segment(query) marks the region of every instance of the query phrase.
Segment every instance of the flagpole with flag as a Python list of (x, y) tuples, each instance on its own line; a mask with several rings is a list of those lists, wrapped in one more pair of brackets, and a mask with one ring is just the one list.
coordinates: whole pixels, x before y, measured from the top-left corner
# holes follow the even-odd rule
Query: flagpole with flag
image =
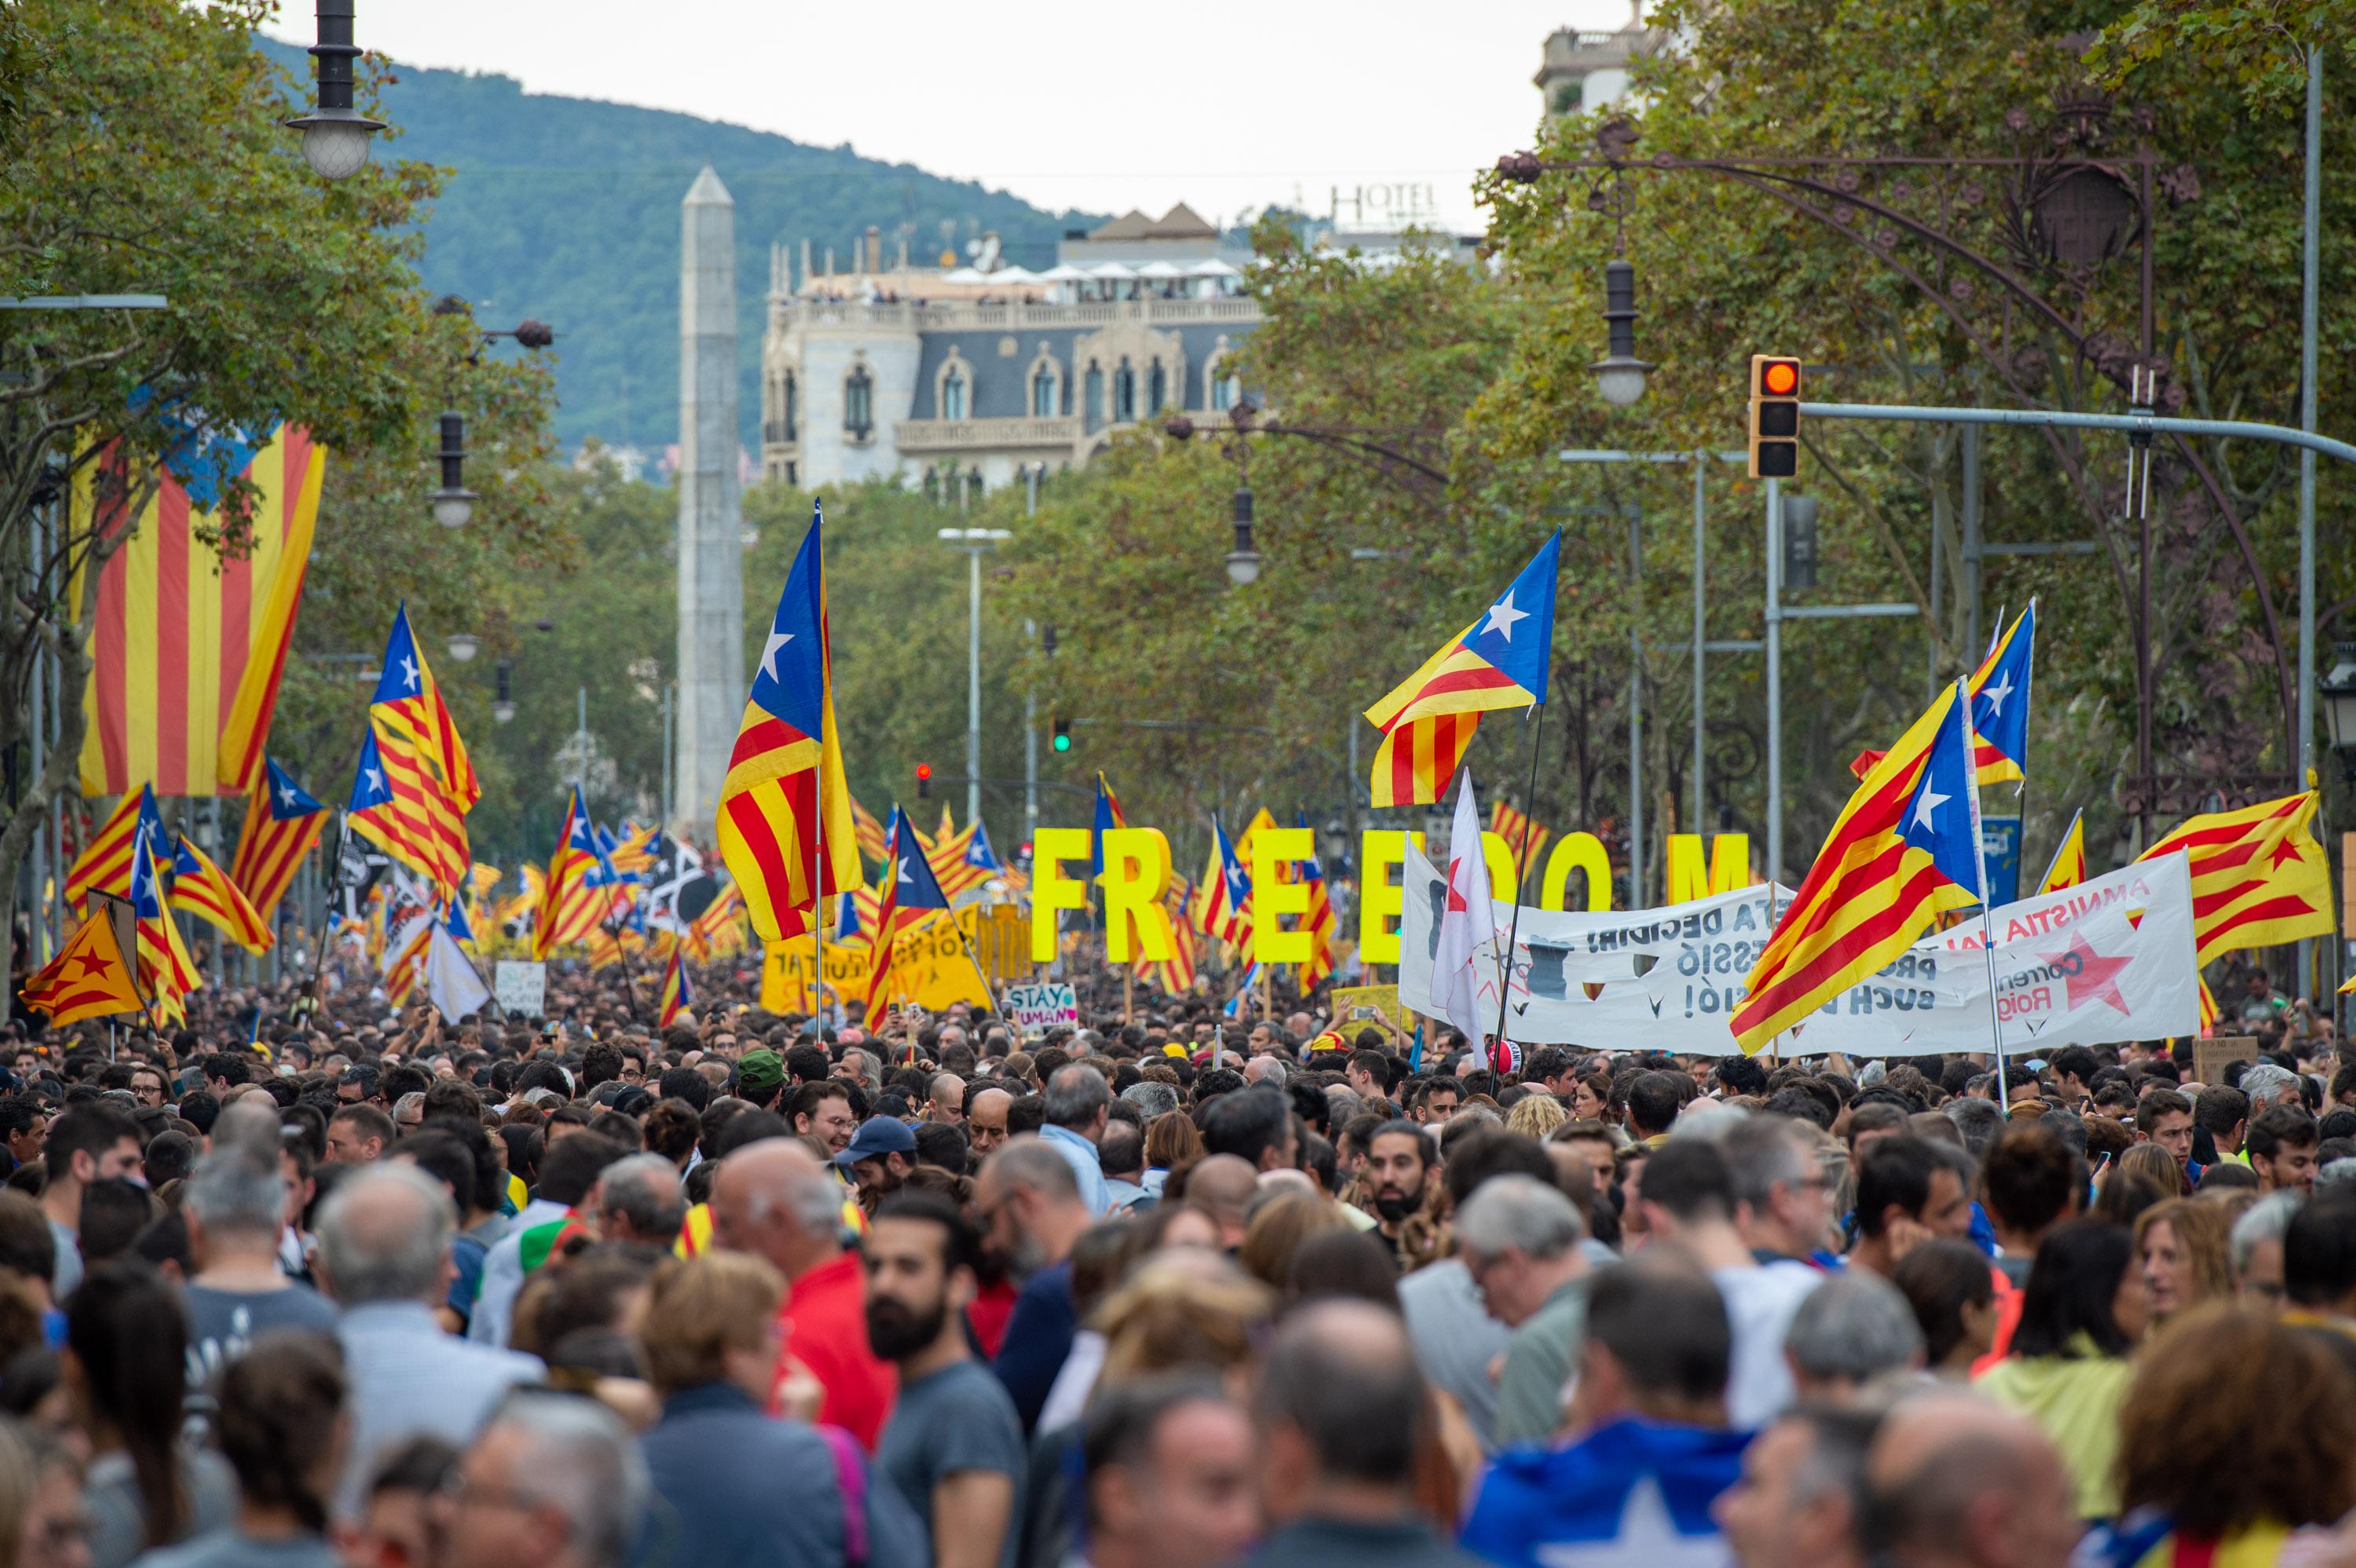
[[(1500, 957), (1500, 1000), (1496, 1038), (1501, 1043), (1506, 1037), (1507, 1012), (1521, 903), (1521, 876), (1517, 866), (1507, 944)], [(1529, 782), (1524, 798), (1535, 806), (1535, 792), (1542, 751), (1545, 676), (1540, 672), (1539, 700), (1532, 705)], [(1631, 864), (1631, 888), (1635, 886), (1642, 869)]]

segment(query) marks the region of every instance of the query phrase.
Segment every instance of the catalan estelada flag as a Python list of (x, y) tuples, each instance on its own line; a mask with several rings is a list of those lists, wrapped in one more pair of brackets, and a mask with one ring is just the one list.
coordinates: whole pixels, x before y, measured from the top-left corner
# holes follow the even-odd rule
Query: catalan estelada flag
[(2083, 838), (2083, 808), (2073, 816), (2038, 891), (2042, 895), (2079, 885), (2086, 880), (2087, 867)]
[(374, 725), (364, 737), (346, 808), (345, 828), (377, 848), (394, 862), (431, 881), (442, 863), (438, 848), (431, 843), (420, 844), (412, 834), (413, 822), (393, 794), (382, 756)]
[(935, 912), (947, 912), (950, 903), (934, 874), (926, 856), (916, 847), (914, 832), (902, 810), (895, 805), (887, 831), (887, 851), (880, 904), (873, 935), (870, 986), (866, 1008), (867, 1027), (871, 1031), (882, 1027), (892, 1001), (894, 937)]
[(669, 956), (661, 981), (658, 1028), (669, 1028), (693, 1002), (692, 989), (680, 952), (675, 945)]
[(1196, 929), (1242, 950), (1249, 942), (1252, 929), (1251, 905), (1252, 883), (1215, 816), (1213, 820), (1214, 846), (1194, 912)]
[(579, 788), (574, 787), (544, 880), (533, 933), (533, 957), (542, 961), (556, 944), (584, 940), (599, 923), (596, 901), (579, 896), (601, 869), (611, 874), (610, 863), (605, 862), (596, 844), (594, 826)]
[(1526, 882), (1550, 837), (1550, 830), (1537, 824), (1532, 817), (1506, 803), (1502, 797), (1493, 800), (1489, 829), (1502, 838), (1512, 854), (1516, 874), (1516, 885)]
[(1981, 900), (1976, 794), (1965, 682), (1958, 681), (1943, 691), (1931, 708), (1870, 770), (1839, 816), (1821, 851), (1748, 976), (1747, 993), (1728, 1021), (1741, 1049), (1751, 1054), (1860, 979), (1881, 969), (1929, 928), (1939, 912)]
[(275, 940), (270, 926), (230, 877), (183, 834), (172, 839), (173, 857), (167, 906), (187, 912), (215, 926), (247, 952), (258, 954), (268, 951)]
[(1182, 880), (1174, 878), (1162, 901), (1170, 917), (1171, 955), (1167, 961), (1145, 964), (1142, 971), (1151, 983), (1174, 997), (1192, 994), (1197, 972), (1196, 933), (1189, 912), (1193, 903), (1193, 890)]
[[(131, 792), (145, 783), (172, 796), (244, 793), (258, 774), (307, 563), (327, 453), (301, 429), (282, 427), (257, 442), (241, 437), (215, 443), (199, 464), (169, 459), (155, 475), (154, 496), (135, 518), (127, 515), (128, 500), (147, 485), (109, 455), (81, 466), (72, 490), (72, 529), (108, 536), (130, 534), (100, 571), (91, 649), (92, 667), (83, 697), (87, 725), (79, 770), (85, 795)], [(223, 507), (227, 480), (241, 475), (254, 486), (249, 549), (224, 552), (210, 542), (233, 523)]]
[[(733, 882), (723, 886), (705, 910), (690, 923), (686, 944), (700, 963), (732, 955), (743, 946), (744, 900)], [(851, 890), (856, 897), (861, 890)]]
[(147, 838), (143, 835), (134, 841), (129, 899), (133, 908), (137, 939), (137, 963), (141, 983), (157, 1015), (168, 1022), (186, 1019), (185, 997), (202, 984), (195, 965), (165, 904), (162, 878)]
[(1982, 785), (2024, 779), (2036, 629), (2036, 605), (2034, 601), (1999, 636), (1970, 680), (1972, 725), (1977, 740), (1977, 783)]
[(802, 542), (764, 644), (719, 799), (716, 827), (719, 848), (757, 933), (766, 943), (809, 933), (821, 895), (859, 886), (863, 877), (831, 697), (830, 656), (822, 569), (822, 517), (814, 507), (813, 521)]
[[(1333, 944), (1338, 924), (1328, 893), (1321, 859), (1312, 851), (1309, 858), (1297, 863), (1297, 879), (1310, 884), (1311, 902), (1300, 926), (1311, 933), (1312, 957), (1301, 967), (1300, 983), (1304, 993), (1330, 976), (1337, 965)], [(1297, 815), (1297, 826), (1306, 830), (1310, 827), (1304, 811)]]
[(21, 992), (26, 1008), (47, 1014), (53, 1029), (85, 1019), (144, 1010), (145, 1006), (113, 931), (109, 910), (102, 906), (93, 910), (72, 933), (56, 957), (27, 980)]
[(68, 872), (64, 891), (68, 906), (79, 909), (92, 891), (121, 897), (129, 897), (134, 846), (143, 836), (152, 846), (161, 838), (161, 825), (153, 786), (145, 785), (127, 791), (91, 839)]
[(2312, 791), (2232, 811), (2194, 816), (2158, 841), (2138, 859), (2150, 859), (2182, 848), (2191, 871), (2198, 962), (2203, 965), (2229, 951), (2288, 943), (2330, 933), (2333, 927), (2329, 869), (2312, 829), (2320, 797)]
[(273, 758), (267, 760), (250, 796), (239, 843), (229, 869), (230, 876), (255, 911), (267, 922), (290, 886), (304, 858), (309, 853), (329, 817), (327, 808), (303, 790), (287, 769)]
[(464, 819), (480, 797), (480, 788), (469, 757), (423, 652), (414, 638), (404, 603), (397, 609), (370, 707), (370, 719), (388, 786), (413, 851), (431, 868), (422, 870), (444, 897), (460, 889), (472, 860)]
[(1500, 598), (1365, 714), (1384, 736), (1375, 761), (1371, 784), (1373, 805), (1380, 808), (1439, 801), (1470, 742), (1481, 711), (1532, 707), (1547, 699), (1560, 536), (1553, 535)]

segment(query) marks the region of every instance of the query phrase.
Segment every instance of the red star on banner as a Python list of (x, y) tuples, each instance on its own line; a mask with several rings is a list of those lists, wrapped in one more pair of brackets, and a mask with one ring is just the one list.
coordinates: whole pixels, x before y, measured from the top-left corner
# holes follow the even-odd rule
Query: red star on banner
[(2067, 988), (2071, 1009), (2099, 1000), (2107, 1003), (2123, 1015), (2132, 1014), (2118, 987), (2117, 976), (2133, 960), (2124, 957), (2107, 958), (2097, 955), (2082, 933), (2072, 933), (2069, 951), (2062, 955), (2040, 954), (2046, 962), (2059, 965), (2076, 960), (2077, 970), (2068, 976)]
[(93, 975), (102, 975), (108, 973), (111, 966), (105, 958), (86, 953), (75, 956), (74, 961), (80, 970), (77, 978), (85, 978)]
[(2296, 836), (2285, 836), (2269, 854), (2269, 864), (2271, 869), (2279, 869), (2285, 863), (2299, 861), (2304, 856)]

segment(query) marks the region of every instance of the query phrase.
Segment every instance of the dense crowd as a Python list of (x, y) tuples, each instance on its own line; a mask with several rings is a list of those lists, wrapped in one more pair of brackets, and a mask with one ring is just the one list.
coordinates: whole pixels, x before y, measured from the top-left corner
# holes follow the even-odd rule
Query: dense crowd
[(1195, 1000), (1028, 1038), (988, 1014), (900, 1015), (878, 1034), (733, 1004), (716, 975), (701, 1018), (650, 1030), (603, 976), (552, 973), (548, 1020), (444, 1022), (357, 997), (221, 992), (181, 1031), (9, 1029), (1, 1041), (0, 1567), (619, 1568), (622, 1564), (1158, 1568), (1740, 1563), (1743, 1568), (2256, 1568), (2355, 1560), (2356, 1271), (2356, 1073), (2321, 1022), (2257, 1004), (2262, 1054), (2194, 1083), (2190, 1044), (2064, 1049), (1997, 1071), (1976, 1058), (1681, 1059), (1628, 1049), (1472, 1050), (1304, 1011), (1244, 1027)]

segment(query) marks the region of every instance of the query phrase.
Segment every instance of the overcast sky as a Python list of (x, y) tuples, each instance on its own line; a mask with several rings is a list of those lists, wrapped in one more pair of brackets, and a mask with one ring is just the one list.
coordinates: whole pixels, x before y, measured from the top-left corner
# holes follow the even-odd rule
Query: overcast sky
[[(1387, 0), (1279, 0), (1213, 6), (1013, 5), (985, 0), (900, 0), (900, 4), (811, 5), (767, 0), (365, 0), (359, 7), (357, 42), (413, 64), (508, 74), (530, 91), (676, 110), (831, 145), (1009, 189), (1044, 208), (1159, 212), (1183, 198), (1216, 221), (1273, 200), (1326, 212), (1333, 187), (1430, 184), (1450, 225), (1478, 226), (1467, 187), (1472, 171), (1529, 142), (1542, 105), (1532, 81), (1547, 34), (1560, 26), (1615, 29), (1628, 19), (1628, 0), (1476, 0), (1450, 6)], [(306, 0), (285, 0), (274, 35), (303, 45), (314, 39)]]

